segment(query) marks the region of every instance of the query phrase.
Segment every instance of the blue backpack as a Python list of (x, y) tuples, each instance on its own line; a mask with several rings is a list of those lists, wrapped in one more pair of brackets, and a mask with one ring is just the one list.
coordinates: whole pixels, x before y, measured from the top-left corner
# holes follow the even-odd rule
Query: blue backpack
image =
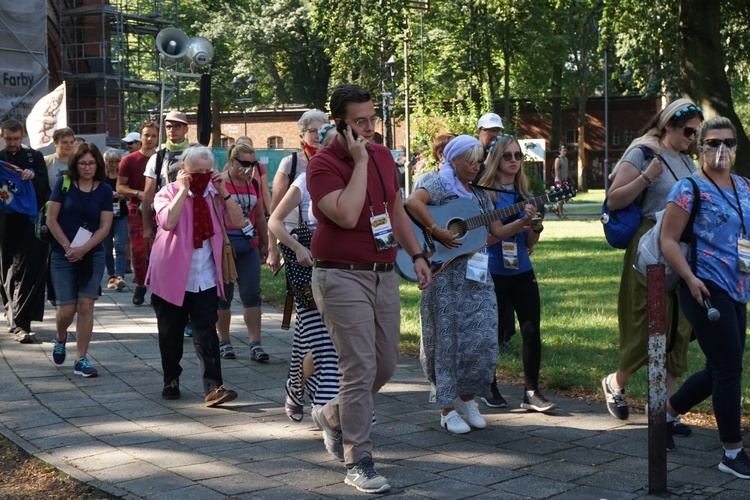
[[(606, 240), (612, 247), (620, 249), (626, 249), (636, 232), (641, 222), (641, 204), (646, 194), (648, 188), (646, 188), (639, 197), (627, 206), (621, 209), (610, 211), (608, 207), (606, 197), (602, 207), (601, 222), (602, 222)], [(654, 153), (647, 147), (643, 146), (639, 148), (643, 152), (644, 160), (650, 162), (654, 157)]]

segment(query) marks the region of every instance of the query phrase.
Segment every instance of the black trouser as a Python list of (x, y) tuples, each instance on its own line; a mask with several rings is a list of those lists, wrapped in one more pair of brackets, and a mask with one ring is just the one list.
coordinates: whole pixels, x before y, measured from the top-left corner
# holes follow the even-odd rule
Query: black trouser
[(183, 352), (184, 330), (189, 318), (192, 324), (193, 330), (192, 338), (206, 395), (223, 384), (220, 362), (219, 345), (216, 328), (218, 304), (217, 289), (213, 287), (196, 293), (186, 292), (182, 306), (175, 305), (152, 293), (152, 302), (157, 318), (160, 351), (165, 385), (179, 377), (182, 371), (180, 364)]
[(711, 305), (720, 312), (720, 320), (710, 322), (705, 308), (696, 302), (687, 286), (680, 286), (680, 301), (684, 314), (693, 327), (698, 343), (706, 358), (705, 368), (689, 377), (670, 399), (671, 406), (682, 415), (702, 401), (712, 396), (713, 407), (721, 441), (727, 443), (742, 442), (741, 427), (741, 381), (743, 369), (742, 363), (746, 338), (747, 314), (746, 304), (733, 300), (728, 293), (711, 281), (703, 280), (711, 295)]
[[(533, 269), (520, 274), (504, 276), (500, 275), (492, 275), (495, 287), (498, 311), (501, 316), (506, 309), (508, 304), (512, 304), (518, 318), (523, 341), (522, 355), (525, 383), (525, 390), (538, 390), (538, 385), (541, 357), (540, 318), (541, 310), (538, 284)], [(498, 339), (500, 343), (503, 339), (504, 330), (502, 323), (498, 321)]]

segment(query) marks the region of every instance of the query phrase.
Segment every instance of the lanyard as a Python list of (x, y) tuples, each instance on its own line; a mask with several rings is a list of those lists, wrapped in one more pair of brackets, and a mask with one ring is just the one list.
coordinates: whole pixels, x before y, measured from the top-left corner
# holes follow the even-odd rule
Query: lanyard
[[(376, 171), (378, 175), (382, 189), (383, 195), (383, 203), (385, 214), (388, 214), (387, 194), (384, 182), (378, 165), (374, 157), (375, 156), (370, 156), (376, 168)], [(369, 207), (370, 207), (371, 216), (375, 216), (370, 195), (368, 190), (367, 194)]]
[(91, 199), (91, 193), (94, 191), (95, 187), (92, 183), (92, 189), (87, 193), (88, 195), (84, 204), (84, 200), (83, 193), (80, 188), (80, 184), (76, 182), (76, 187), (81, 203), (84, 207), (83, 218), (83, 228), (88, 230), (88, 223), (87, 219), (88, 215), (88, 209)]
[[(244, 216), (249, 217), (250, 205), (249, 186), (246, 179), (245, 182), (246, 191), (248, 198), (248, 202), (247, 206), (244, 206), (239, 195), (230, 175), (228, 177), (229, 181), (233, 188), (234, 194), (236, 198), (237, 203), (240, 207)], [(254, 169), (253, 174), (254, 176)]]
[(731, 208), (733, 208), (738, 214), (740, 218), (742, 233), (743, 237), (747, 235), (744, 223), (744, 218), (740, 199), (739, 198), (735, 182), (733, 178), (730, 173), (730, 179), (732, 182), (732, 186), (737, 202), (737, 207), (735, 207), (723, 191), (716, 183), (708, 174), (702, 167), (701, 170), (704, 174), (716, 188)]

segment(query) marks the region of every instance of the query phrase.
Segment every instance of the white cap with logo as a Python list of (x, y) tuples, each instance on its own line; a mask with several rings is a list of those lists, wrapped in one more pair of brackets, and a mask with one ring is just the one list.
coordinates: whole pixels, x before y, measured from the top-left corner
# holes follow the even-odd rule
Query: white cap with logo
[(479, 119), (478, 124), (478, 129), (482, 129), (499, 128), (504, 129), (500, 116), (494, 113), (489, 113), (484, 115)]
[(124, 142), (130, 144), (134, 142), (139, 142), (141, 141), (140, 134), (137, 132), (131, 132), (123, 138), (122, 137), (122, 142)]

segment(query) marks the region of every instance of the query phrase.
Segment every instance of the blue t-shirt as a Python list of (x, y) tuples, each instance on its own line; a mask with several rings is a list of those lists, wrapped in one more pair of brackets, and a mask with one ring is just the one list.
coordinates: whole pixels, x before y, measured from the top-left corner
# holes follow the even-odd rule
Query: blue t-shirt
[[(739, 271), (737, 240), (743, 231), (739, 213), (738, 196), (743, 215), (745, 232), (750, 231), (750, 186), (745, 178), (732, 174), (736, 187), (737, 196), (733, 188), (721, 188), (722, 195), (714, 184), (697, 176), (693, 175), (700, 189), (701, 195), (700, 211), (696, 216), (693, 230), (696, 237), (697, 259), (696, 271), (699, 278), (713, 281), (729, 294), (736, 301), (746, 303), (750, 297), (749, 280), (750, 275)], [(692, 212), (693, 200), (693, 185), (684, 178), (674, 186), (668, 196), (667, 203), (674, 203), (688, 213)]]
[[(506, 269), (503, 262), (502, 247), (502, 242), (498, 242), (488, 247), (489, 259), (489, 269), (491, 274), (496, 275), (514, 275), (523, 273), (532, 270), (532, 264), (529, 257), (527, 246), (528, 232), (525, 231), (505, 240), (506, 241), (515, 241), (517, 246), (517, 251), (518, 269)], [(515, 204), (521, 201), (518, 191), (514, 189), (509, 190), (501, 189), (502, 192), (497, 193), (497, 200), (495, 203), (495, 209), (498, 210)], [(520, 217), (525, 217), (525, 211), (521, 211), (520, 214), (509, 217), (501, 222), (504, 224), (511, 223)]]
[[(93, 233), (99, 229), (101, 212), (105, 211), (112, 212), (113, 208), (113, 192), (111, 188), (106, 182), (100, 181), (96, 189), (91, 192), (81, 192), (72, 180), (68, 191), (63, 196), (62, 189), (63, 176), (56, 180), (49, 200), (61, 203), (58, 222), (67, 238), (72, 241), (81, 226)], [(56, 240), (53, 244), (53, 251), (64, 252), (63, 248)], [(93, 253), (104, 251), (101, 243), (92, 249)]]

